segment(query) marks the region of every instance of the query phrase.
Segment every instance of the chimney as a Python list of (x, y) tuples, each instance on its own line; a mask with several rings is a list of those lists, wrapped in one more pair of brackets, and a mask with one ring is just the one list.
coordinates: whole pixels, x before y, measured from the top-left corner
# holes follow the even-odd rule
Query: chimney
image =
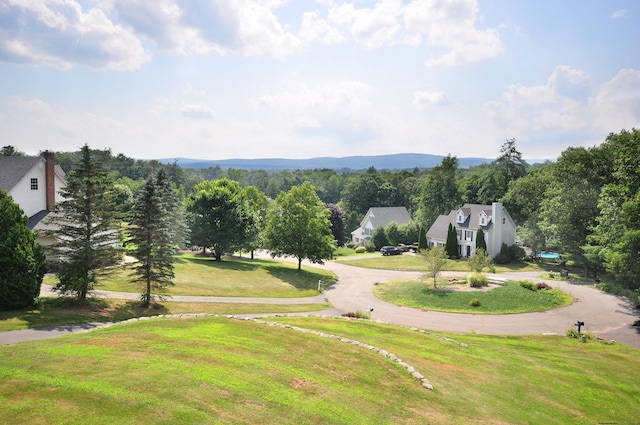
[(55, 196), (56, 192), (55, 187), (55, 164), (54, 153), (49, 151), (44, 151), (44, 157), (46, 162), (45, 165), (45, 176), (46, 198), (46, 209), (52, 212), (55, 202)]

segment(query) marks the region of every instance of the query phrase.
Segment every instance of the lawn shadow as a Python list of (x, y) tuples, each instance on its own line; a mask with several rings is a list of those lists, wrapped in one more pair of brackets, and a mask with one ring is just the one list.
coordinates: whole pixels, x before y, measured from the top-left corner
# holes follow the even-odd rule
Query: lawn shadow
[(108, 299), (96, 298), (88, 298), (84, 303), (79, 303), (75, 297), (60, 296), (55, 298), (42, 298), (38, 307), (4, 312), (0, 312), (0, 321), (15, 319), (26, 323), (28, 328), (36, 328), (49, 331), (69, 329), (91, 329), (95, 327), (91, 322), (108, 322), (121, 321), (137, 317), (161, 315), (170, 313), (168, 309), (161, 304), (153, 302), (147, 308), (139, 300), (131, 300), (116, 304), (110, 303)]

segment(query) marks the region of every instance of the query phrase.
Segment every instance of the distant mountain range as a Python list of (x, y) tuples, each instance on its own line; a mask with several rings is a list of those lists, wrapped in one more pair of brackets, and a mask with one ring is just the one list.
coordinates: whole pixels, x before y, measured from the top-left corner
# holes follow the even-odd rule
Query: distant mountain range
[[(306, 159), (287, 159), (279, 158), (211, 160), (180, 158), (172, 158), (158, 159), (160, 163), (171, 164), (175, 162), (183, 168), (194, 168), (198, 169), (218, 166), (223, 169), (233, 168), (237, 169), (274, 171), (278, 170), (319, 169), (347, 170), (362, 171), (374, 166), (377, 170), (411, 170), (415, 168), (431, 168), (441, 164), (444, 156), (437, 155), (410, 153), (399, 154), (364, 156), (351, 156), (338, 158), (334, 157), (322, 157)], [(479, 158), (458, 158), (459, 168), (465, 168), (493, 162), (493, 159)]]

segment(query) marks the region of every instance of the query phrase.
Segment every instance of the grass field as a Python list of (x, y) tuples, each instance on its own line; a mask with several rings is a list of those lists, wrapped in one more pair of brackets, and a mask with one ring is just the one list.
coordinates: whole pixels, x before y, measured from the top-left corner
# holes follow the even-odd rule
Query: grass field
[(320, 304), (294, 304), (290, 305), (280, 304), (219, 303), (211, 303), (175, 302), (167, 301), (144, 308), (139, 302), (113, 299), (89, 299), (85, 305), (78, 306), (63, 298), (43, 298), (38, 307), (4, 312), (0, 312), (0, 332), (14, 330), (50, 326), (97, 322), (121, 321), (136, 317), (141, 317), (170, 314), (205, 313), (227, 315), (259, 313), (289, 313), (319, 311), (330, 307), (328, 303)]
[[(378, 269), (402, 270), (413, 271), (426, 271), (425, 260), (419, 255), (410, 253), (394, 256), (384, 256), (374, 253), (361, 258), (355, 257), (340, 257), (336, 260), (341, 263), (360, 267)], [(559, 266), (551, 263), (529, 262), (520, 262), (494, 266), (496, 273), (533, 271), (546, 272), (557, 269), (559, 270)], [(465, 260), (448, 260), (443, 270), (470, 272)]]
[[(162, 292), (171, 295), (187, 295), (233, 297), (290, 298), (313, 296), (318, 294), (318, 281), (322, 280), (327, 285), (336, 281), (336, 275), (323, 269), (304, 266), (301, 271), (296, 270), (297, 264), (284, 261), (232, 257), (219, 262), (213, 258), (190, 254), (178, 254), (174, 263), (175, 269), (174, 286), (163, 288)], [(126, 268), (114, 268), (111, 274), (99, 279), (96, 289), (126, 292), (142, 292), (140, 284), (131, 283), (134, 278), (130, 266)], [(47, 282), (55, 285), (55, 278)]]
[(247, 321), (220, 318), (162, 319), (124, 324), (86, 334), (73, 335), (51, 340), (0, 347), (0, 395), (3, 424), (241, 424), (592, 424), (608, 421), (629, 422), (640, 420), (636, 404), (640, 399), (638, 351), (627, 347), (596, 342), (583, 343), (564, 337), (497, 337), (473, 335), (449, 335), (467, 346), (396, 326), (339, 319), (280, 317), (275, 320), (356, 340), (392, 352), (429, 379), (435, 390), (426, 390), (404, 368), (374, 352), (337, 340)]
[[(571, 296), (557, 289), (536, 291), (523, 288), (516, 282), (508, 282), (503, 286), (498, 286), (490, 290), (468, 289), (465, 284), (463, 288), (456, 288), (445, 279), (441, 279), (437, 289), (433, 289), (432, 280), (427, 281), (419, 280), (397, 281), (380, 284), (374, 287), (374, 292), (378, 298), (394, 304), (430, 310), (453, 312), (478, 313), (486, 314), (515, 313), (545, 310), (559, 307), (570, 304), (573, 300)], [(477, 300), (480, 305), (470, 306), (471, 300)]]

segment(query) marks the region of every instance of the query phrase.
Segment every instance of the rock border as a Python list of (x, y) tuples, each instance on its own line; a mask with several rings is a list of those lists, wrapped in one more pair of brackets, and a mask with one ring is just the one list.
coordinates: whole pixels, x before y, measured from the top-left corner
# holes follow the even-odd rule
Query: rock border
[[(281, 323), (268, 321), (253, 317), (242, 317), (234, 315), (224, 315), (204, 313), (192, 313), (186, 314), (146, 316), (137, 317), (117, 322), (108, 322), (102, 323), (94, 328), (81, 330), (77, 333), (86, 333), (97, 329), (110, 327), (115, 325), (147, 320), (164, 318), (175, 319), (187, 319), (209, 317), (225, 318), (230, 319), (248, 321), (269, 326), (280, 327), (293, 330), (304, 333), (308, 333), (325, 338), (335, 339), (341, 342), (353, 345), (379, 354), (395, 363), (406, 370), (415, 379), (420, 382), (422, 387), (429, 390), (434, 390), (433, 386), (427, 378), (410, 365), (397, 356), (383, 349), (351, 339), (335, 335)], [(463, 347), (467, 347), (467, 344), (459, 343), (449, 338), (443, 337), (418, 328), (408, 328), (410, 329), (443, 340), (455, 343)], [(287, 315), (278, 315), (276, 314), (272, 317), (287, 317)], [(365, 320), (363, 319), (347, 319), (340, 317), (345, 320)], [(308, 317), (325, 317), (323, 316), (305, 316)], [(329, 318), (337, 318), (332, 316), (325, 316)], [(376, 322), (386, 324), (388, 322)]]

